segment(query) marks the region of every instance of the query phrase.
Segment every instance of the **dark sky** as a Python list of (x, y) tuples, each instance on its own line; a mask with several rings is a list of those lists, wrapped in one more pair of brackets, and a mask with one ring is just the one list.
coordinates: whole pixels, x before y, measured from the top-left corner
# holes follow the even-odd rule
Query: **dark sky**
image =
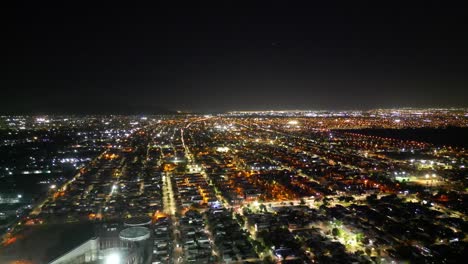
[(276, 109), (362, 109), (384, 107), (468, 106), (468, 36), (467, 9), (456, 5), (451, 1), (381, 1), (359, 2), (308, 1), (301, 5), (299, 1), (217, 1), (216, 6), (203, 0), (204, 6), (174, 1), (172, 6), (138, 6), (129, 1), (127, 5), (110, 4), (101, 6), (84, 4), (80, 1), (67, 1), (67, 6), (45, 6), (46, 1), (25, 4), (15, 1), (16, 7), (4, 8), (2, 13), (3, 65), (0, 100), (0, 112), (72, 112), (81, 113), (158, 111), (162, 109), (201, 111)]

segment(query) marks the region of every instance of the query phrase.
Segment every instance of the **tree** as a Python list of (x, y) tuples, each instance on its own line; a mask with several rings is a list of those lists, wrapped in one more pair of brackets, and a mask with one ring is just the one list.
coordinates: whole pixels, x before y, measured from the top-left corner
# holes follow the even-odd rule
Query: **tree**
[(181, 162), (181, 164), (180, 162), (176, 168), (176, 171), (180, 173), (185, 173), (187, 169), (187, 163), (183, 162)]
[(300, 200), (300, 205), (305, 205), (306, 203), (304, 199), (302, 197)]
[(358, 242), (362, 242), (364, 240), (364, 236), (363, 233), (357, 233), (356, 236), (356, 241)]
[(373, 195), (368, 195), (366, 198), (367, 202), (370, 204), (374, 204), (377, 200), (377, 195), (375, 194), (371, 194)]
[(332, 229), (332, 234), (335, 238), (340, 236), (341, 232), (340, 233), (340, 229), (339, 229), (335, 227), (335, 228)]
[(370, 243), (370, 239), (368, 237), (364, 237), (362, 240), (362, 243), (366, 245), (369, 245)]
[(365, 251), (368, 256), (371, 256), (372, 250), (370, 248), (366, 248)]
[(245, 224), (245, 221), (241, 216), (240, 214), (235, 214), (235, 217), (239, 223), (242, 228)]
[(329, 205), (329, 201), (332, 199), (329, 198), (325, 198), (322, 200), (322, 204), (325, 206), (328, 206)]
[(263, 262), (263, 263), (268, 264), (275, 263), (271, 256), (268, 255), (264, 257)]
[(246, 207), (244, 207), (243, 210), (243, 214), (246, 215), (250, 214), (251, 212), (250, 208)]

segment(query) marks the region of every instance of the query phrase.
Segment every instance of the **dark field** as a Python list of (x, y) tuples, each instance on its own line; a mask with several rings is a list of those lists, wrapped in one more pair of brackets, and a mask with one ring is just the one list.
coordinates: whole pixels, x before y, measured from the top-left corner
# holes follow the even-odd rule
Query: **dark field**
[(345, 130), (350, 132), (363, 134), (370, 135), (394, 138), (405, 140), (411, 140), (420, 141), (442, 146), (444, 145), (449, 146), (457, 147), (468, 148), (468, 128), (451, 127), (447, 128), (420, 128), (410, 129), (412, 128), (404, 129), (367, 129)]

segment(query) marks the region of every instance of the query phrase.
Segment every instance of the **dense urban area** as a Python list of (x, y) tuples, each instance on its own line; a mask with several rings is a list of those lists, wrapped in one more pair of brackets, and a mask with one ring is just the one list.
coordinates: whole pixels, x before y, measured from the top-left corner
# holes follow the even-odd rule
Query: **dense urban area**
[(0, 263), (315, 263), (461, 263), (467, 251), (468, 177), (468, 109), (382, 109), (367, 111), (279, 111), (233, 112), (209, 115), (195, 114), (125, 116), (0, 116)]

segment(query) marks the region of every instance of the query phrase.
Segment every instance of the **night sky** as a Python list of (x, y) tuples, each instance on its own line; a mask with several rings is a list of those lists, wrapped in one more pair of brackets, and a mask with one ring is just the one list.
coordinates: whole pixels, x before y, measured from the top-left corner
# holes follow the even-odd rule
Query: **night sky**
[(24, 4), (14, 1), (17, 6), (5, 8), (2, 13), (2, 67), (0, 111), (12, 113), (147, 113), (174, 110), (205, 112), (237, 110), (288, 109), (364, 109), (386, 107), (420, 107), (443, 106), (468, 107), (468, 10), (449, 1), (372, 1), (368, 2), (350, 1), (346, 4), (330, 1), (307, 1), (307, 5), (292, 1), (244, 1), (218, 1), (214, 4), (203, 1), (203, 5), (176, 3), (172, 6), (135, 6), (131, 0), (124, 6), (111, 2), (107, 5), (86, 5), (80, 1), (67, 1), (69, 6), (45, 6), (46, 1)]

